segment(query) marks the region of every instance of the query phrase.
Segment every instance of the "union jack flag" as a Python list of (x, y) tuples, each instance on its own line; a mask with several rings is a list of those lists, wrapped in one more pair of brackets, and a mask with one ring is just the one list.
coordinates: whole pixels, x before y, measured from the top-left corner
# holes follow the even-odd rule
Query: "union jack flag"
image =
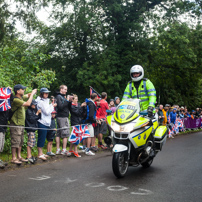
[(6, 110), (11, 109), (11, 105), (10, 101), (11, 91), (9, 88), (0, 88), (0, 111), (8, 111)]
[(179, 131), (184, 131), (184, 127), (183, 120), (179, 118), (175, 121), (177, 122), (176, 128), (177, 127), (181, 130)]
[(175, 125), (173, 124), (171, 124), (171, 128), (169, 128), (169, 135), (168, 133), (169, 137), (170, 137), (175, 134)]
[(168, 123), (170, 123), (170, 114), (167, 118)]
[(88, 138), (86, 137), (90, 137), (90, 135), (87, 125), (76, 125), (78, 126), (73, 126), (71, 134), (69, 138), (69, 141), (74, 144), (77, 145), (83, 141), (83, 139)]
[(98, 98), (101, 99), (101, 95), (95, 90), (90, 86), (89, 85), (90, 89), (90, 96), (92, 93), (96, 93)]

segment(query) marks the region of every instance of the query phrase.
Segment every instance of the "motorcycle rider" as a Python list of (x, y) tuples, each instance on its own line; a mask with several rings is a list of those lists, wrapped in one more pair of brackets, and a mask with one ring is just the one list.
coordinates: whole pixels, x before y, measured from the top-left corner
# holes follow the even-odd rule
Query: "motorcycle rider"
[(149, 118), (153, 117), (153, 111), (155, 106), (156, 100), (156, 92), (155, 88), (153, 84), (149, 79), (145, 78), (143, 78), (144, 76), (144, 70), (142, 66), (138, 65), (131, 66), (130, 73), (132, 81), (129, 82), (124, 92), (123, 99), (136, 98), (140, 99), (141, 104), (142, 108), (141, 110), (147, 110), (148, 114)]

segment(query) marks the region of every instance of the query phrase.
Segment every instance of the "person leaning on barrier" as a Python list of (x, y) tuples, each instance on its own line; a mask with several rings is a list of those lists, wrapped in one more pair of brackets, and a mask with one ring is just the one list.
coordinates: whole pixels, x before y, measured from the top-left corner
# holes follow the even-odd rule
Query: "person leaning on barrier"
[(183, 105), (180, 109), (180, 111), (179, 115), (180, 119), (184, 118), (184, 108)]
[(148, 111), (148, 115), (149, 117), (153, 117), (153, 111), (155, 106), (156, 100), (156, 91), (153, 84), (149, 79), (145, 78), (144, 77), (144, 70), (142, 66), (138, 65), (134, 65), (130, 70), (130, 74), (132, 81), (129, 82), (124, 92), (123, 99), (136, 98), (141, 100), (141, 102), (143, 110), (147, 110)]

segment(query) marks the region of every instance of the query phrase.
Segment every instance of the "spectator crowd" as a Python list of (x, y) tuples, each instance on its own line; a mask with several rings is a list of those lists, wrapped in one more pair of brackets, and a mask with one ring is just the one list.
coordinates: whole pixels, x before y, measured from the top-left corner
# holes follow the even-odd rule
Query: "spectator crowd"
[[(11, 102), (11, 110), (0, 111), (0, 152), (3, 152), (5, 139), (5, 134), (7, 129), (7, 125), (9, 124), (11, 140), (11, 148), (12, 158), (11, 163), (16, 164), (22, 164), (22, 162), (28, 162), (33, 163), (37, 160), (32, 155), (32, 149), (37, 144), (38, 152), (38, 158), (46, 161), (48, 156), (63, 155), (70, 156), (81, 157), (78, 152), (78, 145), (70, 142), (69, 150), (67, 150), (67, 145), (71, 132), (70, 127), (85, 124), (87, 124), (89, 136), (83, 140), (83, 145), (79, 147), (86, 155), (93, 156), (98, 149), (106, 149), (106, 147), (103, 143), (103, 135), (107, 133), (108, 128), (107, 127), (106, 120), (107, 110), (111, 110), (110, 113), (114, 113), (120, 102), (120, 98), (110, 99), (109, 105), (107, 101), (107, 93), (102, 91), (100, 99), (96, 93), (92, 93), (83, 103), (79, 103), (77, 94), (67, 95), (68, 89), (66, 85), (61, 85), (58, 92), (54, 98), (52, 95), (50, 100), (48, 97), (51, 92), (46, 88), (41, 88), (39, 96), (34, 101), (33, 96), (37, 93), (37, 89), (32, 90), (32, 93), (24, 94), (26, 87), (18, 83), (14, 88), (10, 98)], [(181, 119), (188, 117), (193, 118), (191, 119), (202, 117), (202, 110), (198, 108), (189, 112), (186, 107), (180, 107), (177, 105), (172, 106), (168, 104), (164, 105), (166, 106), (160, 105), (155, 109), (156, 113), (155, 115), (160, 125), (168, 125), (170, 129), (169, 132), (169, 138), (174, 138), (176, 131), (176, 122), (180, 123), (177, 128), (182, 132), (184, 129)], [(24, 141), (24, 129), (28, 138), (27, 145), (27, 158), (23, 158), (21, 155), (21, 151)], [(52, 149), (54, 138), (56, 143), (56, 153), (52, 153)], [(47, 153), (43, 152), (44, 144), (47, 139)], [(0, 167), (3, 168), (6, 164), (0, 159)], [(96, 137), (98, 140), (98, 145), (96, 145)], [(36, 131), (38, 135), (36, 139)], [(12, 91), (12, 88), (8, 87)]]
[[(166, 106), (160, 105), (155, 108), (156, 113), (155, 115), (158, 120), (160, 126), (161, 125), (167, 125), (169, 129), (169, 133), (168, 137), (170, 138), (174, 138), (174, 135), (185, 130), (184, 119), (187, 118), (191, 118), (192, 120), (200, 118), (202, 118), (202, 109), (200, 108), (196, 108), (196, 110), (194, 110), (188, 111), (187, 107), (185, 106), (184, 108), (183, 106), (179, 107), (178, 105), (174, 105), (172, 106), (168, 104), (164, 105)], [(201, 127), (201, 123), (200, 125), (199, 129)]]
[[(107, 133), (107, 127), (106, 120), (107, 110), (111, 109), (113, 113), (120, 102), (120, 97), (115, 97), (115, 100), (111, 99), (109, 105), (107, 102), (107, 93), (103, 92), (100, 99), (96, 93), (91, 93), (90, 98), (86, 98), (85, 102), (81, 103), (78, 102), (78, 96), (73, 94), (71, 95), (67, 95), (67, 91), (68, 89), (66, 85), (61, 85), (58, 92), (54, 98), (52, 95), (50, 100), (48, 97), (51, 92), (46, 88), (41, 88), (39, 96), (35, 99), (32, 97), (37, 93), (37, 89), (32, 90), (32, 93), (24, 94), (26, 87), (18, 83), (13, 89), (14, 93), (11, 93), (10, 99), (11, 101), (11, 110), (0, 111), (0, 152), (3, 152), (5, 139), (5, 134), (7, 129), (7, 125), (9, 124), (11, 140), (11, 148), (12, 158), (11, 163), (16, 164), (22, 164), (22, 162), (28, 162), (33, 163), (37, 160), (32, 155), (32, 148), (37, 144), (38, 152), (38, 158), (46, 161), (48, 156), (63, 155), (81, 157), (78, 152), (77, 144), (70, 143), (69, 149), (67, 152), (67, 143), (70, 136), (71, 130), (70, 131), (71, 126), (76, 126), (84, 124), (87, 125), (89, 136), (83, 140), (83, 145), (79, 147), (86, 155), (93, 156), (98, 149), (108, 149), (103, 144), (103, 135)], [(27, 158), (23, 158), (21, 155), (21, 151), (24, 141), (24, 129), (28, 137), (27, 146)], [(56, 143), (56, 153), (51, 152), (54, 139)], [(43, 152), (44, 144), (47, 139), (47, 153)], [(0, 159), (0, 166), (1, 168), (5, 167), (5, 163)], [(96, 137), (98, 140), (98, 144), (96, 147)], [(38, 135), (36, 139), (36, 132), (38, 132)], [(8, 87), (12, 91), (12, 88)]]

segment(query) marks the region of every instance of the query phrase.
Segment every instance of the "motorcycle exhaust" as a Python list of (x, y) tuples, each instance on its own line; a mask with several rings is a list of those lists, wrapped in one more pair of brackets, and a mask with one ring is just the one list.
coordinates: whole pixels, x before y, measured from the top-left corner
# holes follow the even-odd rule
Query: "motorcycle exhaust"
[[(142, 152), (140, 153), (137, 159), (138, 163), (141, 164), (147, 161), (149, 158), (152, 151), (153, 143), (152, 141), (148, 141), (146, 147), (145, 152)], [(144, 159), (141, 160), (142, 155), (144, 156), (146, 154), (146, 158), (145, 156)], [(143, 154), (144, 153), (144, 155)]]
[(149, 156), (151, 152), (151, 150), (153, 146), (153, 142), (152, 141), (148, 141), (147, 144), (147, 146), (145, 150), (147, 155)]

